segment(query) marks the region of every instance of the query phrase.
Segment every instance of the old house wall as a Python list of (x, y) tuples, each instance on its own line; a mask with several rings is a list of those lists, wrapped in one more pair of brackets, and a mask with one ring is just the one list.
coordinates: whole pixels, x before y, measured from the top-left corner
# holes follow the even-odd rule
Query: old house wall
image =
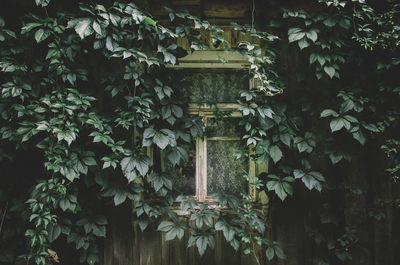
[[(315, 213), (322, 207), (318, 193), (306, 191), (302, 185), (297, 185), (294, 197), (282, 203), (278, 201), (272, 201), (265, 219), (268, 228), (266, 232), (271, 239), (278, 241), (287, 256), (286, 260), (274, 260), (268, 263), (263, 250), (259, 249), (257, 258), (250, 255), (245, 255), (240, 251), (236, 252), (224, 242), (225, 240), (219, 232), (216, 237), (216, 245), (214, 250), (208, 249), (204, 256), (200, 256), (195, 248), (187, 248), (187, 241), (190, 235), (186, 233), (183, 240), (166, 241), (164, 234), (156, 231), (156, 227), (149, 227), (142, 233), (137, 224), (129, 219), (131, 208), (127, 205), (121, 206), (110, 212), (110, 227), (105, 243), (104, 264), (144, 265), (215, 264), (247, 265), (258, 264), (297, 265), (306, 265), (313, 264), (313, 257), (319, 255), (318, 249), (314, 247), (313, 239), (308, 236), (307, 224), (311, 221), (319, 218)], [(338, 170), (334, 170), (326, 165), (322, 165), (321, 170), (344, 179), (344, 184), (340, 193), (327, 195), (335, 207), (340, 216), (342, 227), (356, 228), (358, 239), (357, 244), (349, 250), (353, 256), (353, 260), (347, 264), (358, 265), (364, 264), (368, 265), (400, 264), (399, 255), (396, 255), (396, 248), (400, 242), (400, 235), (398, 226), (400, 218), (397, 206), (398, 202), (394, 201), (395, 195), (399, 193), (398, 187), (388, 183), (383, 175), (385, 165), (382, 158), (375, 154), (370, 155), (376, 147), (369, 146), (364, 150), (366, 155), (354, 160)], [(253, 10), (252, 1), (208, 0), (177, 0), (172, 2), (172, 6), (186, 8), (193, 14), (229, 29), (229, 21), (235, 21), (242, 23), (252, 23), (252, 13), (271, 14), (280, 7), (277, 1), (267, 6), (263, 1), (255, 1), (257, 9)], [(143, 6), (156, 16), (165, 17), (160, 23), (168, 21), (166, 11), (159, 7), (171, 4), (161, 0), (149, 0), (144, 2)], [(290, 54), (282, 54), (280, 65), (285, 68), (288, 72), (295, 71), (298, 54), (292, 50)], [(379, 204), (383, 205), (387, 217), (383, 220), (377, 221), (369, 215), (370, 209)], [(233, 42), (237, 42), (242, 36), (228, 30), (225, 37)], [(290, 94), (295, 88), (289, 83), (287, 100), (293, 100), (297, 97), (295, 93)], [(362, 193), (355, 193), (352, 189), (355, 184), (362, 187)], [(296, 5), (301, 5), (294, 1), (288, 1), (285, 6)], [(189, 63), (203, 58), (193, 56)], [(379, 201), (383, 194), (387, 202)], [(181, 45), (186, 46), (183, 41)]]

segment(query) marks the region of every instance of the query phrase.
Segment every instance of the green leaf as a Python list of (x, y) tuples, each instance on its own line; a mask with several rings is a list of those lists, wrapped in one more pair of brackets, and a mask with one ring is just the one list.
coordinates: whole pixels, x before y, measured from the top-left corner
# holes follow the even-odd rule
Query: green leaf
[(117, 191), (114, 197), (114, 202), (115, 206), (117, 206), (121, 204), (126, 201), (127, 197), (128, 194), (124, 191)]
[(35, 28), (44, 25), (40, 23), (29, 23), (25, 25), (21, 28), (21, 34), (24, 34), (31, 31), (31, 30)]
[(344, 115), (343, 117), (348, 121), (352, 123), (358, 123), (358, 122), (357, 118), (354, 117), (350, 115)]
[(167, 232), (168, 231), (172, 229), (175, 225), (173, 222), (167, 221), (162, 221), (159, 225), (157, 229), (159, 231)]
[(339, 130), (343, 128), (345, 124), (344, 119), (339, 117), (340, 118), (336, 118), (331, 121), (330, 124), (331, 131), (334, 132)]
[(305, 37), (304, 38), (299, 41), (298, 40), (298, 45), (301, 50), (305, 48), (310, 46), (310, 44)]
[(346, 113), (348, 111), (354, 109), (355, 105), (353, 101), (350, 99), (348, 99), (342, 103), (340, 108), (340, 112), (342, 113)]
[(325, 72), (325, 74), (326, 72), (331, 79), (334, 77), (336, 71), (334, 67), (330, 66), (326, 66), (323, 68)]
[(127, 178), (128, 182), (130, 182), (137, 178), (137, 174), (135, 170), (137, 170), (138, 171), (140, 175), (145, 176), (147, 173), (152, 162), (151, 159), (144, 155), (139, 155), (135, 156), (132, 156), (123, 158), (120, 163), (122, 171), (126, 178)]
[(366, 141), (366, 139), (364, 135), (361, 130), (358, 130), (352, 133), (354, 139), (356, 139), (360, 144), (364, 145)]
[(88, 36), (89, 36), (93, 33), (93, 29), (91, 26), (92, 20), (88, 18), (86, 18), (79, 20), (79, 22), (75, 25), (75, 29), (76, 33), (81, 37), (79, 38), (83, 39)]
[(61, 227), (57, 225), (50, 225), (48, 228), (48, 236), (49, 242), (53, 242), (54, 241), (60, 236), (61, 232)]
[[(288, 37), (289, 43), (297, 41), (301, 39), (305, 36), (306, 33), (301, 31), (294, 31), (292, 34), (289, 29), (288, 34), (289, 34)], [(300, 28), (299, 30), (301, 30)]]
[(158, 23), (149, 17), (145, 17), (143, 21), (146, 25), (149, 25), (155, 28), (157, 28), (156, 25)]
[(269, 246), (266, 250), (266, 256), (269, 261), (271, 261), (273, 258), (275, 254), (274, 252), (274, 248), (270, 246), (270, 248)]
[(275, 191), (275, 192), (279, 198), (283, 201), (287, 196), (287, 194), (284, 189), (282, 182), (278, 181), (268, 181), (267, 184), (267, 189), (270, 191)]
[(324, 117), (332, 116), (337, 117), (339, 116), (337, 112), (331, 109), (326, 109), (322, 111), (320, 115), (321, 118)]
[(36, 31), (35, 35), (35, 39), (37, 43), (39, 43), (46, 39), (50, 36), (50, 33), (49, 32), (42, 29), (40, 29)]
[(96, 166), (97, 164), (96, 159), (95, 161), (94, 157), (88, 156), (89, 157), (85, 157), (81, 160), (88, 166)]
[(282, 259), (286, 259), (286, 255), (283, 253), (282, 249), (278, 246), (274, 246), (275, 253), (278, 257), (278, 258)]
[(142, 232), (143, 231), (147, 228), (147, 227), (149, 223), (150, 222), (146, 219), (140, 219), (139, 222), (139, 226)]
[(93, 25), (92, 26), (94, 30), (97, 34), (102, 35), (103, 31), (102, 33), (102, 29), (100, 25), (100, 24), (95, 21), (93, 21)]
[(281, 161), (281, 159), (283, 155), (281, 150), (278, 145), (274, 145), (269, 149), (269, 153), (274, 162), (275, 163), (277, 163), (280, 159)]
[(306, 33), (307, 38), (311, 39), (314, 43), (317, 39), (318, 37), (318, 36), (316, 31), (314, 30), (312, 30)]
[(169, 140), (168, 136), (160, 132), (156, 132), (154, 136), (153, 141), (159, 148), (163, 150), (169, 144)]
[(328, 18), (324, 20), (323, 23), (325, 25), (329, 27), (331, 27), (335, 26), (337, 22), (333, 19), (332, 18)]
[(290, 147), (291, 141), (292, 138), (290, 134), (281, 134), (280, 137), (281, 142), (288, 146), (289, 147)]
[(109, 51), (114, 52), (117, 47), (118, 47), (118, 45), (113, 39), (111, 36), (108, 36), (106, 39), (106, 47)]

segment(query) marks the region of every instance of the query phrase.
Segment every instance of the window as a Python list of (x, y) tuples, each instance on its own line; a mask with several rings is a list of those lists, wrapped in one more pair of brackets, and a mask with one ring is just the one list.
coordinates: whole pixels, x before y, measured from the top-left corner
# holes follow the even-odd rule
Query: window
[(243, 157), (237, 159), (234, 154), (246, 149), (246, 145), (241, 141), (239, 124), (241, 113), (237, 111), (239, 104), (235, 103), (239, 97), (240, 90), (246, 90), (249, 86), (249, 80), (246, 74), (247, 69), (174, 69), (173, 75), (187, 83), (190, 97), (189, 112), (193, 117), (200, 116), (205, 126), (205, 135), (203, 139), (199, 137), (185, 147), (189, 155), (189, 161), (177, 170), (167, 164), (165, 154), (161, 154), (162, 169), (169, 172), (173, 177), (174, 185), (186, 195), (194, 195), (198, 201), (215, 201), (212, 195), (216, 193), (228, 193), (237, 195), (248, 190), (249, 186), (243, 175), (255, 175), (253, 162)]

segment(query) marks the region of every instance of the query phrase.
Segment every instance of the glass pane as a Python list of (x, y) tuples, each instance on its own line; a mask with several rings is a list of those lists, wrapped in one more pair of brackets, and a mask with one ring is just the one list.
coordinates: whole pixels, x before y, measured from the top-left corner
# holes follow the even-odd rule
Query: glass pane
[(205, 133), (207, 137), (237, 137), (241, 135), (239, 131), (239, 124), (240, 120), (239, 118), (229, 117), (218, 119), (214, 117), (208, 117), (207, 120), (206, 133)]
[(213, 194), (218, 192), (223, 193), (227, 193), (239, 195), (240, 192), (245, 192), (247, 188), (247, 183), (243, 176), (243, 175), (248, 173), (248, 160), (245, 158), (236, 159), (234, 155), (237, 151), (242, 150), (247, 147), (239, 141), (229, 140), (219, 140), (217, 141), (207, 141), (207, 195), (210, 196)]
[(248, 89), (249, 83), (246, 77), (246, 72), (242, 70), (231, 71), (222, 71), (214, 70), (213, 72), (195, 71), (197, 72), (191, 71), (184, 71), (179, 74), (187, 87), (190, 95), (190, 102), (197, 103), (235, 103), (239, 98), (239, 91), (242, 90)]
[(183, 194), (186, 195), (195, 195), (196, 191), (196, 155), (195, 142), (191, 145), (187, 144), (189, 145), (182, 146), (187, 152), (189, 157), (189, 161), (184, 163), (180, 166), (175, 167), (170, 163), (168, 159), (167, 152), (163, 151), (161, 153), (161, 161), (162, 171), (170, 174), (172, 178), (174, 188), (175, 188)]

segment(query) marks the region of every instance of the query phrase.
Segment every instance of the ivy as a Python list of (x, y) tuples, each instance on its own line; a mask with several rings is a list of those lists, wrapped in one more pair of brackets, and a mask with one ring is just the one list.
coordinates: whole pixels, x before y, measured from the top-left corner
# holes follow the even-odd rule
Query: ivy
[[(399, 176), (398, 105), (399, 87), (393, 80), (398, 71), (399, 5), (389, 1), (386, 11), (378, 11), (364, 1), (353, 1), (352, 7), (345, 1), (319, 1), (319, 10), (314, 13), (293, 8), (278, 11), (277, 23), (271, 23), (279, 36), (257, 30), (257, 26), (232, 24), (235, 31), (256, 40), (231, 43), (224, 39), (223, 29), (192, 15), (188, 11), (165, 8), (174, 27), (166, 27), (154, 17), (133, 3), (115, 2), (104, 5), (86, 2), (61, 12), (48, 0), (35, 0), (38, 11), (34, 14), (23, 14), (21, 27), (0, 18), (1, 120), (0, 161), (21, 167), (17, 152), (31, 151), (38, 160), (40, 175), (25, 178), (22, 189), (0, 188), (1, 212), (11, 216), (2, 202), (12, 203), (24, 216), (12, 217), (26, 228), (27, 244), (14, 253), (1, 246), (0, 261), (12, 264), (20, 253), (28, 263), (49, 264), (49, 258), (58, 259), (57, 253), (50, 249), (58, 244), (68, 242), (79, 254), (80, 262), (94, 264), (100, 262), (98, 243), (106, 234), (108, 222), (102, 212), (104, 205), (133, 202), (134, 216), (142, 231), (154, 222), (167, 240), (182, 239), (185, 233), (190, 233), (188, 247), (196, 247), (201, 255), (215, 246), (214, 238), (218, 230), (235, 250), (256, 255), (255, 245), (264, 247), (267, 260), (286, 257), (278, 243), (266, 237), (265, 216), (255, 207), (250, 194), (216, 194), (219, 210), (184, 196), (177, 190), (170, 174), (161, 170), (151, 154), (165, 152), (168, 166), (176, 169), (190, 159), (184, 147), (196, 137), (203, 137), (204, 128), (200, 117), (194, 118), (187, 111), (188, 97), (184, 87), (166, 75), (166, 66), (176, 64), (189, 52), (208, 49), (208, 41), (222, 50), (239, 53), (248, 58), (249, 77), (255, 80), (254, 85), (240, 93), (241, 139), (247, 147), (240, 154), (258, 164), (269, 162), (269, 174), (245, 177), (255, 189), (268, 195), (273, 206), (276, 200), (296, 200), (296, 190), (303, 187), (320, 193), (340, 190), (343, 180), (330, 175), (362, 152), (369, 142), (382, 144), (381, 149), (388, 157), (387, 175), (396, 181)], [(323, 264), (329, 258), (332, 265), (351, 259), (350, 252), (342, 251), (357, 243), (356, 230), (342, 229), (346, 233), (325, 236), (327, 256), (314, 263)], [(284, 47), (295, 53), (298, 67), (295, 72), (284, 68)], [(177, 45), (178, 36), (188, 42), (189, 51)], [(177, 217), (175, 202), (180, 202), (180, 208), (188, 217)], [(199, 30), (209, 32), (210, 40), (202, 41)], [(384, 215), (371, 211), (371, 215), (380, 220)], [(329, 161), (329, 169), (321, 167), (324, 161)], [(20, 230), (18, 242), (23, 242)], [(6, 181), (14, 182), (11, 175)], [(316, 237), (314, 229), (309, 235)]]

